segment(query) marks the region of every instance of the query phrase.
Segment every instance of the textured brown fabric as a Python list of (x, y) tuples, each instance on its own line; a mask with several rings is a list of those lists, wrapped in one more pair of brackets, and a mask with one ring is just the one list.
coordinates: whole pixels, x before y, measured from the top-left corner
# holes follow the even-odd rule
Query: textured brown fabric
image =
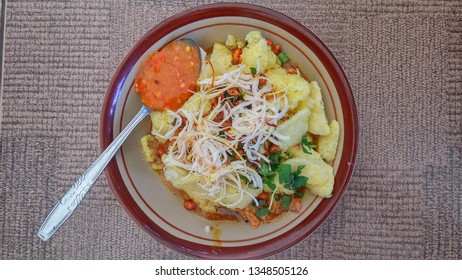
[[(290, 259), (461, 259), (462, 255), (462, 31), (462, 2), (458, 0), (345, 1), (337, 0), (287, 1), (250, 1), (279, 11), (296, 19), (317, 34), (338, 58), (350, 80), (357, 102), (360, 127), (360, 144), (356, 170), (346, 194), (330, 218), (315, 232), (299, 244), (271, 258)], [(42, 242), (35, 235), (42, 221), (57, 200), (99, 153), (98, 133), (100, 112), (106, 87), (119, 62), (138, 38), (153, 26), (177, 12), (212, 1), (95, 1), (91, 0), (55, 1), (7, 1), (4, 55), (4, 86), (2, 91), (0, 194), (0, 259), (188, 259), (153, 240), (133, 222), (115, 200), (104, 174), (69, 221), (50, 242)]]

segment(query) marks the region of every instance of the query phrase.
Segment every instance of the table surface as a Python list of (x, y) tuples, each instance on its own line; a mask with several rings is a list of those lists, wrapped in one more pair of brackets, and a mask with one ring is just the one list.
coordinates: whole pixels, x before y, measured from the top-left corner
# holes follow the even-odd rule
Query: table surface
[[(357, 103), (360, 128), (360, 144), (356, 168), (347, 192), (329, 219), (316, 231), (297, 245), (269, 259), (461, 259), (462, 255), (462, 24), (462, 1), (420, 0), (395, 1), (287, 0), (283, 1), (245, 1), (273, 8), (292, 17), (310, 29), (321, 38), (339, 60), (350, 81)], [(1, 134), (0, 177), (0, 259), (189, 259), (153, 240), (133, 222), (116, 201), (103, 174), (72, 217), (50, 242), (43, 242), (36, 237), (37, 229), (54, 204), (80, 174), (99, 154), (99, 118), (105, 91), (112, 74), (132, 45), (149, 29), (168, 17), (186, 9), (215, 1), (92, 1), (7, 1), (5, 16), (3, 86), (0, 101)]]

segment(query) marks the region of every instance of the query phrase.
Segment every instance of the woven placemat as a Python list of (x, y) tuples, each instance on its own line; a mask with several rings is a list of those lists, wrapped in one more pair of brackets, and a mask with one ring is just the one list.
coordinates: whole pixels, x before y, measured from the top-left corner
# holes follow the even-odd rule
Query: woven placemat
[[(337, 57), (349, 78), (357, 102), (360, 126), (360, 143), (356, 170), (346, 194), (332, 215), (317, 231), (295, 246), (270, 258), (285, 259), (461, 259), (462, 253), (462, 190), (462, 2), (437, 0), (423, 1), (344, 1), (338, 0), (288, 1), (247, 1), (275, 9), (298, 20), (319, 36)], [(35, 236), (42, 221), (57, 200), (99, 153), (98, 131), (100, 112), (107, 85), (118, 64), (136, 40), (152, 27), (168, 17), (186, 9), (214, 1), (37, 1), (7, 1), (1, 122), (0, 189), (0, 259), (188, 259), (153, 240), (133, 222), (115, 200), (104, 174), (69, 221), (50, 242), (42, 242)]]

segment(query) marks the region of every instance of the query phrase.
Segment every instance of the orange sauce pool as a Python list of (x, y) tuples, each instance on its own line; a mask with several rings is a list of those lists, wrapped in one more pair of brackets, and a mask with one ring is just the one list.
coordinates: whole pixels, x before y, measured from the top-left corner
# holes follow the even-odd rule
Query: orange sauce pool
[(135, 80), (135, 91), (140, 94), (142, 103), (153, 110), (160, 111), (167, 109), (175, 111), (181, 107), (189, 98), (192, 94), (191, 91), (195, 89), (197, 77), (199, 76), (200, 67), (197, 66), (200, 64), (200, 58), (197, 50), (188, 44), (180, 41), (175, 41), (163, 47), (160, 51), (153, 52), (141, 65)]

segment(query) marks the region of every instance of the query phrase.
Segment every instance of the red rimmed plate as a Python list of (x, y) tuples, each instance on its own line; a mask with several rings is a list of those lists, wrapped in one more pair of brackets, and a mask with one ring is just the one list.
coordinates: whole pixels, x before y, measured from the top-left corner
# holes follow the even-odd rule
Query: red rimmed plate
[[(260, 258), (279, 252), (297, 243), (314, 231), (331, 213), (346, 189), (353, 171), (357, 151), (358, 131), (357, 114), (353, 96), (346, 77), (337, 61), (324, 44), (308, 29), (294, 20), (270, 9), (253, 5), (232, 3), (234, 4), (213, 4), (192, 9), (173, 16), (152, 29), (136, 43), (120, 65), (113, 77), (107, 91), (102, 113), (100, 135), (101, 149), (105, 149), (113, 139), (132, 118), (140, 108), (141, 103), (133, 88), (134, 74), (138, 64), (147, 54), (171, 41), (181, 37), (193, 38), (204, 48), (211, 46), (213, 42), (224, 41), (229, 33), (243, 38), (250, 30), (261, 30), (264, 36), (280, 44), (293, 61), (297, 63), (308, 80), (317, 80), (321, 87), (328, 120), (335, 119), (339, 122), (341, 130), (338, 152), (334, 163), (335, 183), (333, 197), (324, 200), (313, 195), (306, 195), (303, 199), (302, 211), (298, 213), (291, 213), (274, 223), (260, 226), (257, 230), (253, 230), (246, 224), (222, 223), (212, 222), (192, 214), (183, 208), (181, 198), (176, 197), (165, 187), (160, 179), (143, 159), (140, 142), (140, 138), (148, 132), (149, 126), (148, 118), (135, 129), (106, 170), (107, 177), (113, 192), (120, 203), (140, 227), (161, 243), (181, 253), (201, 258), (224, 259), (237, 259)], [(216, 229), (212, 234), (204, 229), (208, 226)]]

